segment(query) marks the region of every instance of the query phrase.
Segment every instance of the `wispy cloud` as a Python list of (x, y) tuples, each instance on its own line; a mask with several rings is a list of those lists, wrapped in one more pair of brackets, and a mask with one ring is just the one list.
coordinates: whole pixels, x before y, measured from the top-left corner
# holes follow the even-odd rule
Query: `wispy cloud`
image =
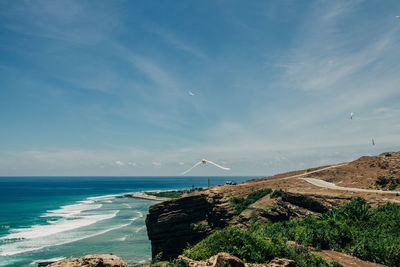
[(160, 37), (165, 41), (174, 47), (201, 59), (207, 59), (207, 57), (204, 52), (194, 45), (190, 44), (187, 43), (189, 42), (184, 42), (180, 39), (174, 34), (170, 31), (167, 31), (167, 30), (160, 27), (152, 27), (152, 31)]
[(25, 0), (8, 6), (2, 10), (1, 14), (8, 18), (5, 27), (10, 30), (24, 34), (67, 42), (80, 43), (91, 43), (103, 40), (113, 32), (120, 23), (118, 11), (110, 6), (106, 8), (101, 5), (89, 6), (80, 1), (64, 1), (66, 0), (54, 1), (46, 0), (33, 2)]

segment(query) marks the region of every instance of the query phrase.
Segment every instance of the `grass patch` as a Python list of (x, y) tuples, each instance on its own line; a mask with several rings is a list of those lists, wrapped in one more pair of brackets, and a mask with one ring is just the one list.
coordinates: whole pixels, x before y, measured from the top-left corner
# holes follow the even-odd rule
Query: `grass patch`
[(238, 257), (246, 262), (257, 263), (266, 263), (277, 257), (295, 260), (298, 266), (330, 266), (329, 262), (318, 256), (311, 254), (307, 249), (300, 247), (289, 246), (281, 240), (277, 239), (267, 239), (259, 236), (249, 231), (244, 231), (235, 227), (232, 227), (217, 231), (201, 241), (193, 247), (184, 250), (184, 255), (195, 260), (204, 260), (220, 252), (225, 252)]
[(294, 219), (289, 221), (270, 224), (256, 224), (252, 227), (251, 232), (266, 239), (292, 240), (300, 244), (311, 246), (318, 249), (332, 249), (356, 256), (364, 260), (375, 262), (391, 266), (400, 266), (400, 223), (400, 205), (393, 203), (388, 203), (375, 209), (370, 209), (364, 199), (357, 198), (339, 209), (331, 210), (319, 217), (311, 216), (301, 219)]
[(271, 193), (270, 197), (272, 198), (275, 198), (283, 196), (284, 192), (282, 189), (277, 189), (279, 190), (275, 190)]
[(249, 194), (246, 198), (236, 197), (231, 198), (231, 202), (234, 208), (234, 215), (238, 215), (247, 208), (250, 204), (254, 203), (263, 197), (271, 193), (273, 189), (268, 188), (266, 189), (258, 190), (253, 192)]
[(174, 190), (170, 191), (152, 192), (144, 192), (148, 195), (152, 195), (157, 197), (170, 198), (176, 198), (184, 194), (190, 193), (203, 190), (203, 188), (194, 188), (190, 189)]

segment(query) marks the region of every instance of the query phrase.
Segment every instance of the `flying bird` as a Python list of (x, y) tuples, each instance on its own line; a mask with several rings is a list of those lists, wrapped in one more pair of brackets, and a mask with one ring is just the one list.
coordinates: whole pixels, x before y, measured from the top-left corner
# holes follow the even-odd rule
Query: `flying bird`
[(372, 140), (372, 145), (375, 146), (375, 143), (373, 137)]
[(182, 175), (184, 175), (189, 172), (196, 167), (201, 164), (205, 164), (209, 163), (215, 166), (224, 170), (230, 170), (230, 168), (224, 167), (217, 164), (211, 161), (204, 159), (202, 159), (202, 160), (193, 165), (192, 167), (182, 173)]
[(350, 119), (352, 120), (354, 113), (352, 111), (350, 114)]
[(396, 16), (396, 18), (400, 19), (400, 16)]
[(188, 95), (194, 96), (195, 94), (191, 91), (187, 92), (190, 94)]

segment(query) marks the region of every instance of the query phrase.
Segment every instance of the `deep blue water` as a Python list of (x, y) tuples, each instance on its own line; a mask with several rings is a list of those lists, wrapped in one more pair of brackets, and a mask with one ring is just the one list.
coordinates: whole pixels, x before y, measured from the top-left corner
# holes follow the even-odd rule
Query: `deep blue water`
[(118, 198), (117, 195), (132, 192), (175, 189), (197, 187), (207, 187), (208, 178), (212, 185), (222, 184), (229, 180), (238, 182), (246, 180), (252, 177), (0, 177), (0, 266), (36, 266), (36, 261), (50, 258), (69, 257), (79, 257), (86, 254), (99, 253), (112, 253), (121, 257), (131, 265), (148, 262), (151, 255), (151, 248), (145, 227), (145, 217), (149, 207), (156, 202), (146, 200), (123, 198)]

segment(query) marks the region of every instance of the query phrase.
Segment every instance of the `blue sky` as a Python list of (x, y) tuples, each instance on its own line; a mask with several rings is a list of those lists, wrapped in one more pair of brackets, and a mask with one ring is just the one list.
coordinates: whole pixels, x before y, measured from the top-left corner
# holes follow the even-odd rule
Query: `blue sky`
[[(372, 155), (385, 151), (399, 151), (400, 141), (400, 20), (396, 18), (400, 13), (400, 1), (109, 1), (0, 1), (0, 175), (177, 175), (203, 157), (232, 168), (229, 172), (206, 166), (194, 170), (191, 175), (268, 175), (279, 172), (352, 160), (362, 155)], [(348, 119), (351, 111), (355, 113), (353, 120)], [(375, 138), (376, 146), (371, 146), (371, 138)]]

